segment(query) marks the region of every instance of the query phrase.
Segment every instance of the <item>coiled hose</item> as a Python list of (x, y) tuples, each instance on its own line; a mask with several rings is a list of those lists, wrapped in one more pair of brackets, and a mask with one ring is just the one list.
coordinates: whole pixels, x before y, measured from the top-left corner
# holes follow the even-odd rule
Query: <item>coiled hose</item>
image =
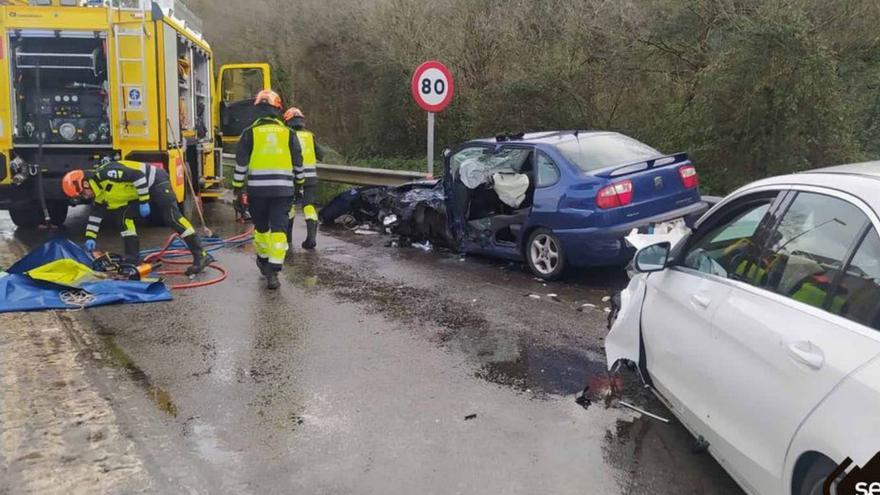
[[(169, 236), (162, 248), (141, 251), (141, 255), (146, 263), (160, 262), (164, 265), (189, 265), (193, 263), (192, 256), (185, 243), (178, 234), (174, 233)], [(248, 231), (225, 239), (217, 237), (205, 237), (201, 239), (203, 247), (208, 253), (231, 247), (238, 247), (251, 241), (255, 229), (251, 228)], [(189, 289), (208, 286), (224, 281), (228, 275), (227, 271), (220, 265), (216, 263), (212, 263), (207, 266), (219, 274), (215, 277), (207, 280), (167, 285), (170, 289), (175, 290)], [(185, 276), (185, 270), (175, 270), (158, 270), (158, 274), (164, 276)]]

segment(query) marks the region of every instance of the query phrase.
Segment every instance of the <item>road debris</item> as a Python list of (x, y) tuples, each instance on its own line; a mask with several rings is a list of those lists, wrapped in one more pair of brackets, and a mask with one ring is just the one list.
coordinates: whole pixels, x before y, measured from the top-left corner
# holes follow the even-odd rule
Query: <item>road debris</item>
[(466, 421), (475, 419), (477, 416), (476, 412), (468, 415), (467, 414), (464, 418)]
[(646, 411), (638, 407), (628, 403), (624, 401), (618, 401), (618, 404), (641, 414), (667, 424), (670, 423), (668, 419), (662, 417)]
[(433, 249), (430, 241), (426, 241), (422, 243), (412, 243), (412, 247), (420, 249), (426, 252), (430, 252)]

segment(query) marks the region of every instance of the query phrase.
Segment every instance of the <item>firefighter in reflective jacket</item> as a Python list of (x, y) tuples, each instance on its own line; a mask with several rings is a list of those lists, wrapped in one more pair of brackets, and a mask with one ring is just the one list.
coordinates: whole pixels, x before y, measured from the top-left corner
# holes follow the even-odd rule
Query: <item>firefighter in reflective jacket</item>
[(288, 237), (292, 243), (292, 235), (293, 223), (296, 216), (296, 202), (301, 199), (307, 228), (307, 236), (300, 246), (304, 249), (314, 249), (316, 245), (316, 239), (318, 227), (318, 218), (315, 201), (317, 182), (316, 163), (324, 158), (323, 148), (318, 143), (313, 133), (306, 129), (305, 116), (299, 108), (293, 107), (287, 110), (284, 115), (285, 122), (296, 134), (302, 150), (303, 167), (295, 172), (297, 194), (289, 212)]
[(143, 218), (151, 214), (151, 202), (157, 209), (158, 216), (178, 233), (192, 253), (194, 263), (186, 270), (187, 275), (193, 275), (202, 271), (213, 261), (213, 257), (203, 249), (192, 225), (181, 213), (171, 187), (168, 172), (145, 163), (125, 160), (114, 161), (105, 156), (94, 171), (75, 170), (67, 173), (62, 180), (62, 188), (67, 197), (93, 202), (88, 218), (85, 247), (87, 251), (94, 251), (101, 223), (108, 214), (114, 217), (123, 238), (125, 258), (133, 263), (139, 261), (139, 242), (134, 220), (134, 210)]
[(254, 244), (257, 256), (257, 264), (261, 272), (267, 279), (267, 288), (276, 290), (279, 286), (278, 274), (281, 270), (288, 248), (287, 226), (288, 222), (288, 212), (294, 197), (294, 170), (302, 170), (302, 156), (299, 141), (294, 133), (285, 125), (281, 115), (282, 102), (278, 94), (270, 90), (263, 90), (255, 97), (255, 105), (260, 107), (265, 116), (259, 118), (241, 134), (237, 149), (233, 185), (236, 197), (241, 197), (246, 179), (249, 208), (255, 229)]

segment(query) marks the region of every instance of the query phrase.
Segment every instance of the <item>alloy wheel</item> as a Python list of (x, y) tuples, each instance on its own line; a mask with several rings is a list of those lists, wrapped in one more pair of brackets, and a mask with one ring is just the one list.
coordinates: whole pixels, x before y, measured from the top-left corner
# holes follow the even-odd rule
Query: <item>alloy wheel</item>
[(559, 248), (556, 241), (547, 234), (538, 234), (533, 240), (530, 247), (530, 257), (533, 265), (537, 271), (543, 275), (551, 275), (559, 264)]

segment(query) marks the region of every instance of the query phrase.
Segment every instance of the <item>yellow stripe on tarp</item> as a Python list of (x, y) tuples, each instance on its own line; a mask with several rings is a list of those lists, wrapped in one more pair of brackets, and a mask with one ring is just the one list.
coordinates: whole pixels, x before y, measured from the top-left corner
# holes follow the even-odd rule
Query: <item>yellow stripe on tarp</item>
[(97, 273), (87, 266), (74, 260), (65, 258), (56, 260), (29, 271), (24, 274), (35, 280), (39, 280), (72, 287), (77, 287), (83, 283), (96, 280), (100, 278)]

